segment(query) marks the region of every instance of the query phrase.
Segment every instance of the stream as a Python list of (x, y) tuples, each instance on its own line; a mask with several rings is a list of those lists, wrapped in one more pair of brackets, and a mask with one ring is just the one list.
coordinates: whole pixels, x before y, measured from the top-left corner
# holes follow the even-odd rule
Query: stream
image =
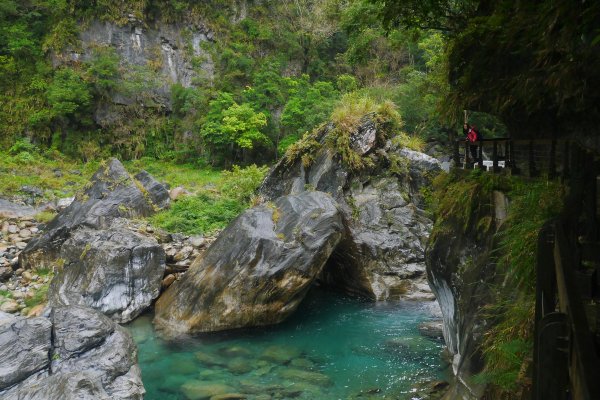
[(417, 324), (431, 317), (430, 305), (411, 302), (397, 302), (375, 303), (348, 297), (315, 287), (309, 293), (295, 314), (282, 324), (270, 327), (214, 333), (177, 341), (168, 342), (156, 336), (151, 323), (151, 315), (141, 316), (126, 327), (132, 334), (139, 348), (139, 362), (148, 400), (211, 399), (252, 399), (257, 400), (282, 399), (419, 399), (418, 388), (434, 380), (445, 379), (445, 369), (441, 357), (442, 343), (420, 336)]

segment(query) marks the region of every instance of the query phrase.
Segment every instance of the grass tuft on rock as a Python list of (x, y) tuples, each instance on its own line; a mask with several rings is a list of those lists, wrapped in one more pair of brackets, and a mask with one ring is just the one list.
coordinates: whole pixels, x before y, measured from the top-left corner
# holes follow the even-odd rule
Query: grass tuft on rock
[(370, 156), (362, 156), (352, 149), (351, 142), (351, 136), (363, 124), (369, 120), (373, 121), (377, 125), (378, 140), (382, 142), (399, 134), (403, 135), (401, 141), (406, 142), (405, 146), (415, 150), (420, 150), (424, 147), (419, 139), (411, 137), (405, 133), (399, 133), (403, 123), (394, 103), (388, 100), (376, 101), (373, 97), (356, 93), (349, 93), (342, 98), (334, 109), (330, 118), (332, 124), (324, 124), (305, 134), (302, 139), (287, 148), (286, 156), (286, 164), (291, 164), (300, 159), (304, 167), (309, 167), (314, 160), (315, 153), (320, 149), (322, 140), (334, 152), (340, 155), (342, 162), (353, 172), (374, 166)]

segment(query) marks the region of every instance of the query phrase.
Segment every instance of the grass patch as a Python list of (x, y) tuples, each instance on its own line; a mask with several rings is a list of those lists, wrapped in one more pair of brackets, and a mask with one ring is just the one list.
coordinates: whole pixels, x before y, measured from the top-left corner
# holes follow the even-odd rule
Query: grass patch
[(203, 193), (198, 195), (185, 197), (172, 204), (170, 209), (159, 213), (149, 219), (151, 223), (168, 231), (173, 232), (180, 232), (188, 234), (209, 234), (224, 227), (245, 209), (246, 205), (234, 199), (220, 198)]
[(47, 294), (49, 287), (49, 283), (47, 283), (40, 287), (38, 291), (35, 292), (34, 296), (28, 299), (25, 299), (25, 305), (30, 308), (32, 308), (40, 304), (47, 302)]
[(305, 134), (302, 139), (289, 146), (285, 156), (288, 165), (300, 159), (305, 167), (310, 166), (314, 160), (315, 153), (321, 146), (319, 139), (325, 134), (325, 144), (339, 154), (344, 164), (351, 170), (355, 171), (374, 166), (372, 160), (368, 157), (363, 157), (351, 148), (351, 135), (364, 123), (370, 119), (377, 125), (378, 140), (383, 141), (397, 133), (402, 125), (401, 119), (394, 104), (390, 100), (377, 101), (372, 97), (355, 93), (349, 93), (343, 97), (335, 108), (331, 115), (332, 126), (325, 124), (316, 128), (310, 133)]
[(42, 211), (34, 216), (35, 220), (41, 223), (47, 223), (51, 221), (57, 215), (55, 212), (49, 211)]
[(177, 164), (145, 157), (141, 159), (124, 162), (125, 167), (134, 175), (144, 169), (159, 181), (167, 182), (172, 188), (182, 186), (193, 192), (201, 190), (215, 190), (217, 185), (222, 181), (222, 171), (190, 164)]
[(405, 132), (401, 132), (393, 138), (392, 137), (392, 142), (398, 146), (405, 147), (411, 150), (422, 152), (425, 148), (426, 143), (420, 136), (409, 135)]
[(184, 197), (173, 203), (170, 208), (159, 213), (149, 219), (152, 224), (171, 232), (180, 232), (188, 234), (209, 234), (226, 226), (237, 216), (253, 202), (254, 193), (262, 181), (267, 171), (267, 167), (259, 167), (252, 165), (245, 168), (234, 166), (231, 171), (224, 171), (219, 174), (219, 179), (213, 181), (210, 190), (201, 190), (197, 195)]
[(71, 160), (56, 151), (47, 151), (43, 153), (37, 152), (34, 148), (27, 151), (17, 151), (0, 152), (0, 196), (9, 198), (18, 195), (27, 195), (20, 190), (24, 186), (32, 186), (41, 189), (44, 195), (39, 201), (44, 201), (73, 196), (89, 179), (98, 166), (98, 162), (91, 162), (84, 164)]

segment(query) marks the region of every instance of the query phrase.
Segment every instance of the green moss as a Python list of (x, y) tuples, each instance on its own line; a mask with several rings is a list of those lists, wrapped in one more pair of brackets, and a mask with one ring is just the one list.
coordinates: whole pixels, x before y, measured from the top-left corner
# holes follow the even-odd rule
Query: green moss
[(40, 304), (47, 302), (47, 294), (49, 287), (49, 283), (42, 285), (35, 293), (32, 298), (26, 299), (25, 298), (25, 303), (28, 308), (32, 308)]
[(34, 216), (35, 220), (41, 223), (47, 223), (54, 219), (57, 214), (55, 212), (51, 211), (43, 211), (39, 213), (38, 213)]
[(88, 252), (91, 248), (91, 244), (89, 243), (87, 243), (82, 252), (80, 256), (80, 260), (83, 260), (87, 254)]

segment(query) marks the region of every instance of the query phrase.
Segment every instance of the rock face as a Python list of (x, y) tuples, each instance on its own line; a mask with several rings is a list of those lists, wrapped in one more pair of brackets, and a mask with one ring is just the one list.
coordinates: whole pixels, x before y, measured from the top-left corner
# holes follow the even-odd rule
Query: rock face
[(31, 240), (18, 257), (22, 268), (49, 268), (57, 272), (49, 290), (49, 300), (52, 305), (85, 305), (100, 310), (119, 322), (128, 322), (144, 310), (159, 294), (161, 280), (165, 270), (165, 252), (155, 239), (146, 237), (122, 227), (121, 221), (125, 218), (141, 217), (150, 215), (161, 208), (169, 205), (168, 189), (144, 171), (132, 178), (117, 159), (111, 159), (93, 176), (88, 188), (50, 222), (40, 236)]
[(383, 139), (378, 126), (369, 118), (365, 118), (359, 128), (350, 136), (350, 145), (357, 154), (370, 160), (373, 165), (359, 172), (353, 171), (344, 164), (340, 156), (327, 145), (327, 135), (335, 128), (331, 124), (324, 127), (315, 139), (320, 145), (309, 156), (315, 161), (307, 168), (300, 159), (291, 163), (285, 157), (272, 169), (259, 190), (261, 195), (268, 201), (284, 195), (301, 193), (313, 189), (331, 194), (340, 205), (346, 229), (342, 240), (320, 278), (328, 284), (376, 300), (399, 299), (433, 299), (425, 278), (424, 249), (432, 223), (421, 208), (422, 202), (420, 191), (440, 169), (439, 162), (427, 155), (405, 149), (392, 141)]
[(131, 336), (122, 328), (103, 315), (91, 309), (82, 307), (59, 307), (52, 310), (48, 317), (43, 317), (27, 319), (0, 313), (0, 389), (0, 397), (7, 400), (44, 399), (48, 400), (77, 399), (142, 399), (145, 392), (137, 362), (137, 351)]
[(73, 231), (82, 226), (94, 229), (106, 229), (114, 219), (120, 217), (130, 218), (148, 216), (160, 208), (168, 205), (168, 192), (166, 188), (158, 183), (148, 175), (144, 175), (142, 182), (132, 179), (121, 163), (115, 159), (111, 159), (93, 175), (89, 188), (79, 196), (50, 222), (41, 236), (30, 241), (27, 246), (20, 255), (20, 266), (26, 269), (33, 267), (50, 267), (52, 263), (56, 261), (62, 244), (70, 237)]
[(65, 263), (52, 281), (48, 292), (49, 306), (66, 305), (84, 305), (100, 311), (118, 322), (129, 322), (147, 308), (158, 295), (165, 269), (165, 253), (157, 241), (121, 228), (112, 228), (100, 231), (84, 228), (76, 231), (61, 247), (60, 257)]
[(51, 345), (51, 331), (52, 325), (47, 318), (33, 318), (29, 319), (17, 318), (0, 312), (0, 358), (2, 367), (0, 369), (0, 390), (7, 388), (35, 373), (48, 368), (50, 361), (48, 356)]
[[(113, 48), (119, 57), (121, 64), (129, 68), (153, 66), (159, 80), (153, 89), (153, 101), (170, 110), (170, 89), (173, 84), (178, 83), (185, 87), (190, 87), (195, 79), (213, 80), (214, 66), (210, 53), (205, 47), (213, 42), (213, 33), (201, 24), (168, 24), (157, 21), (150, 23), (140, 21), (131, 14), (124, 24), (95, 21), (80, 32), (81, 47), (63, 56), (72, 61), (88, 61), (94, 57), (94, 49), (105, 47)], [(95, 114), (96, 122), (101, 125), (113, 122), (117, 115), (106, 109), (99, 108)], [(117, 105), (131, 105), (136, 99), (119, 95), (113, 97), (112, 102)], [(62, 62), (58, 57), (56, 63)]]
[(493, 196), (494, 207), (489, 207), (490, 198), (475, 198), (470, 206), (474, 213), (468, 217), (470, 221), (492, 220), (489, 230), (482, 231), (476, 222), (471, 222), (465, 230), (465, 222), (452, 215), (439, 222), (432, 233), (426, 252), (428, 279), (440, 305), (443, 318), (443, 334), (448, 350), (452, 357), (452, 365), (456, 380), (446, 398), (474, 399), (481, 398), (485, 390), (484, 386), (473, 381), (472, 376), (480, 372), (483, 367), (483, 358), (480, 350), (483, 336), (489, 325), (489, 312), (483, 309), (484, 305), (492, 303), (492, 292), (488, 288), (496, 281), (496, 267), (491, 256), (494, 248), (493, 238), (502, 216), (506, 217), (506, 213), (499, 212), (506, 207), (506, 198), (498, 193)]
[(274, 203), (259, 206), (246, 211), (227, 227), (201, 258), (195, 261), (184, 278), (172, 284), (156, 303), (155, 325), (169, 334), (205, 332), (278, 323), (294, 311), (321, 270), (342, 236), (342, 219), (336, 203), (329, 195), (319, 192), (305, 192), (298, 195), (278, 198)]

